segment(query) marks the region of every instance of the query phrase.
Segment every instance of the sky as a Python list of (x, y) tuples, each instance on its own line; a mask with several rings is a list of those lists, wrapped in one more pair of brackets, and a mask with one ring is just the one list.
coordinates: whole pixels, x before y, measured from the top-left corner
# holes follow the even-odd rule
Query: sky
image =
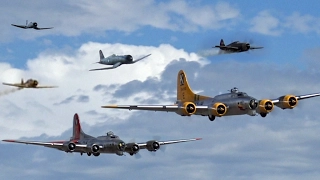
[[(176, 80), (178, 71), (182, 69), (186, 72), (190, 86), (195, 92), (208, 96), (213, 96), (223, 93), (234, 87), (258, 99), (268, 98), (273, 99), (288, 94), (299, 95), (320, 92), (319, 68), (320, 44), (320, 2), (315, 0), (305, 2), (293, 0), (273, 1), (249, 0), (244, 2), (199, 0), (191, 1), (157, 1), (153, 0), (135, 1), (88, 1), (82, 0), (48, 1), (29, 1), (5, 0), (0, 2), (0, 55), (0, 81), (10, 83), (20, 82), (22, 78), (26, 80), (30, 78), (37, 79), (40, 85), (55, 85), (60, 87), (53, 89), (26, 89), (20, 90), (0, 85), (0, 139), (15, 139), (45, 141), (69, 139), (71, 135), (72, 118), (75, 113), (79, 115), (83, 131), (94, 136), (102, 135), (111, 130), (126, 142), (145, 142), (157, 137), (161, 140), (169, 140), (202, 137), (201, 141), (176, 144), (163, 147), (156, 153), (140, 150), (141, 158), (103, 154), (98, 157), (82, 156), (37, 146), (0, 142), (0, 179), (77, 179), (81, 178), (110, 179), (131, 179), (136, 177), (147, 179), (318, 179), (320, 172), (319, 160), (320, 138), (320, 125), (318, 115), (319, 97), (300, 101), (297, 107), (292, 110), (282, 110), (277, 108), (266, 117), (241, 115), (216, 118), (214, 122), (209, 121), (207, 117), (197, 116), (183, 117), (174, 113), (102, 109), (101, 105), (116, 104), (171, 104), (176, 101)], [(107, 56), (113, 54), (129, 54), (136, 58), (152, 53), (150, 57), (131, 65), (124, 65), (112, 70), (89, 72), (89, 69), (103, 67), (94, 63), (99, 61), (99, 49)], [(212, 47), (219, 44), (221, 38), (226, 44), (236, 41), (249, 42), (264, 49), (234, 54), (218, 54), (218, 50)], [(22, 29), (11, 26), (11, 24), (25, 24), (26, 20), (38, 23), (38, 27), (55, 27), (50, 30), (37, 31), (32, 29)]]

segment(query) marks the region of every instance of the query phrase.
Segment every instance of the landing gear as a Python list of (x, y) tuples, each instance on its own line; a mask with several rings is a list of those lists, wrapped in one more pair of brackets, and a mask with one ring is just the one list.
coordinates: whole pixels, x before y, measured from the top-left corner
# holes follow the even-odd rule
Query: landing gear
[(133, 153), (128, 153), (132, 156), (135, 154)]
[(267, 113), (260, 113), (261, 117), (266, 117)]
[(97, 153), (93, 153), (94, 156), (99, 156), (100, 154), (98, 151)]
[(87, 155), (90, 156), (91, 156), (92, 153), (91, 152), (87, 152)]
[(214, 121), (215, 120), (215, 116), (213, 115), (208, 115), (208, 117), (210, 121)]

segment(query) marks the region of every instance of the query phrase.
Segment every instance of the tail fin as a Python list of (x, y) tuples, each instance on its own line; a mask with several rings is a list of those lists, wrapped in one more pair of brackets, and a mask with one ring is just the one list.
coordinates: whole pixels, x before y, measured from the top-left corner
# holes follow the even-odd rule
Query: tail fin
[(73, 134), (72, 139), (74, 140), (78, 140), (82, 137), (81, 136), (82, 131), (80, 122), (78, 114), (76, 114), (74, 115), (73, 124)]
[(82, 131), (79, 117), (77, 113), (74, 115), (73, 124), (73, 137), (72, 135), (71, 140), (79, 140), (85, 138), (93, 138), (93, 137), (86, 134)]
[(187, 77), (184, 71), (182, 70), (181, 69), (178, 73), (177, 80), (177, 100), (183, 102), (188, 101), (195, 102), (193, 101), (203, 100), (208, 98), (210, 97), (198, 95), (193, 92), (190, 87), (187, 80)]
[(220, 46), (225, 46), (224, 40), (222, 38), (220, 41)]
[(23, 85), (24, 84), (23, 77), (21, 80), (21, 85)]
[(105, 58), (102, 51), (100, 49), (99, 51), (100, 57), (100, 61)]

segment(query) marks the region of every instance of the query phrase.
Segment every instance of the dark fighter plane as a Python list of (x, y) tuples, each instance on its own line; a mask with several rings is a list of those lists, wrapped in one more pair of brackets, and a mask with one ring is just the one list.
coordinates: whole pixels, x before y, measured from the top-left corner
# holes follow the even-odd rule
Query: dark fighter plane
[(28, 29), (32, 28), (38, 30), (52, 29), (54, 27), (42, 28), (38, 28), (37, 25), (39, 25), (35, 22), (30, 22), (29, 24), (27, 19), (26, 24), (27, 25), (20, 25), (10, 24), (13, 26), (25, 29)]
[(89, 156), (93, 155), (98, 156), (102, 153), (116, 154), (120, 156), (124, 155), (124, 152), (128, 153), (131, 155), (137, 154), (141, 148), (146, 150), (155, 152), (163, 145), (185, 142), (192, 141), (201, 140), (201, 138), (187, 139), (178, 140), (162, 141), (151, 140), (143, 143), (136, 143), (134, 142), (130, 143), (126, 143), (111, 131), (106, 134), (107, 135), (102, 136), (94, 137), (84, 133), (81, 128), (79, 117), (75, 113), (73, 123), (73, 135), (70, 140), (60, 141), (42, 142), (34, 141), (10, 140), (2, 140), (6, 142), (27, 144), (36, 145), (42, 146), (59, 150), (72, 153), (73, 152), (77, 152), (81, 154), (85, 153)]
[(219, 47), (218, 45), (214, 46), (217, 48), (221, 48), (219, 49), (228, 53), (244, 52), (245, 51), (257, 49), (261, 49), (264, 47), (252, 47), (250, 44), (250, 43), (236, 41), (231, 43), (227, 45), (226, 46), (223, 40), (223, 39), (221, 39)]
[(319, 96), (320, 96), (320, 93), (315, 93), (296, 96), (291, 94), (284, 95), (274, 99), (257, 99), (248, 95), (247, 93), (241, 92), (236, 88), (231, 89), (229, 93), (222, 94), (212, 97), (200, 95), (193, 92), (189, 86), (185, 72), (183, 70), (179, 70), (177, 78), (177, 100), (175, 104), (169, 105), (112, 105), (102, 106), (102, 108), (113, 108), (135, 110), (146, 110), (155, 111), (174, 112), (182, 116), (188, 116), (195, 115), (208, 116), (211, 121), (218, 117), (234, 115), (243, 115), (245, 114), (253, 116), (260, 114), (263, 118), (274, 109), (274, 105), (282, 109), (292, 109), (298, 105), (298, 101)]
[(130, 55), (116, 55), (114, 54), (105, 58), (101, 50), (99, 51), (100, 57), (100, 61), (98, 62), (97, 63), (105, 65), (112, 65), (112, 67), (101, 68), (95, 69), (91, 69), (90, 71), (102, 70), (113, 69), (118, 67), (123, 64), (132, 64), (137, 62), (151, 55), (152, 54), (149, 54), (138, 59), (134, 60), (133, 61), (133, 57)]

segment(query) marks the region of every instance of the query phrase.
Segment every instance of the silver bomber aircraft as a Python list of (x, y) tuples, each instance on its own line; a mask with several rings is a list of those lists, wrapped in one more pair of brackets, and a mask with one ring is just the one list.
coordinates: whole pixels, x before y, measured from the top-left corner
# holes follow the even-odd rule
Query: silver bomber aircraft
[(134, 142), (130, 143), (126, 143), (111, 131), (107, 133), (107, 135), (95, 137), (86, 134), (82, 131), (80, 123), (79, 116), (75, 113), (73, 123), (73, 135), (70, 140), (60, 141), (42, 142), (34, 141), (10, 140), (1, 140), (3, 141), (13, 143), (18, 143), (36, 145), (42, 146), (55, 149), (69, 153), (77, 152), (81, 154), (85, 153), (89, 156), (98, 156), (102, 153), (115, 154), (120, 156), (124, 155), (125, 152), (131, 155), (137, 154), (140, 149), (146, 149), (152, 152), (159, 150), (160, 146), (170, 144), (192, 141), (201, 140), (201, 138), (188, 139), (165, 141), (160, 141), (152, 140), (142, 143), (136, 143)]
[(21, 79), (21, 83), (13, 83), (15, 84), (7, 83), (3, 83), (3, 85), (5, 85), (17, 87), (21, 89), (24, 88), (55, 88), (58, 86), (38, 86), (38, 84), (39, 84), (37, 80), (32, 79), (28, 79), (25, 83), (23, 79)]
[(39, 25), (35, 22), (30, 22), (29, 24), (27, 19), (26, 24), (27, 25), (20, 25), (10, 24), (13, 26), (25, 29), (29, 29), (32, 28), (36, 30), (40, 30), (51, 29), (54, 27), (42, 28), (38, 28), (37, 25)]
[(101, 68), (95, 69), (91, 69), (90, 71), (102, 70), (113, 69), (118, 67), (123, 64), (132, 64), (137, 62), (151, 55), (152, 54), (149, 54), (138, 59), (134, 60), (133, 61), (133, 57), (130, 55), (116, 55), (114, 54), (105, 58), (102, 51), (101, 50), (99, 51), (100, 57), (100, 61), (98, 62), (97, 63), (105, 65), (112, 65), (112, 67)]
[(225, 45), (225, 44), (223, 40), (224, 39), (221, 39), (219, 47), (218, 45), (214, 46), (217, 48), (221, 48), (219, 49), (222, 50), (228, 53), (244, 52), (245, 51), (257, 49), (261, 49), (264, 47), (254, 47), (250, 45), (250, 43), (241, 42), (237, 41), (231, 43), (227, 45)]
[(320, 93), (316, 93), (296, 96), (291, 94), (288, 94), (275, 99), (261, 99), (259, 100), (253, 97), (249, 96), (244, 92), (239, 92), (237, 88), (231, 89), (230, 93), (221, 94), (214, 97), (210, 97), (196, 94), (192, 91), (188, 84), (187, 77), (184, 71), (180, 70), (177, 77), (177, 100), (175, 104), (169, 105), (112, 105), (102, 106), (102, 108), (114, 108), (134, 110), (142, 110), (159, 111), (174, 112), (182, 116), (200, 115), (204, 116), (208, 116), (211, 121), (215, 120), (215, 117), (229, 116), (234, 115), (243, 115), (245, 114), (253, 116), (260, 114), (263, 118), (274, 109), (274, 105), (282, 109), (292, 109), (297, 106), (299, 100), (320, 96)]

